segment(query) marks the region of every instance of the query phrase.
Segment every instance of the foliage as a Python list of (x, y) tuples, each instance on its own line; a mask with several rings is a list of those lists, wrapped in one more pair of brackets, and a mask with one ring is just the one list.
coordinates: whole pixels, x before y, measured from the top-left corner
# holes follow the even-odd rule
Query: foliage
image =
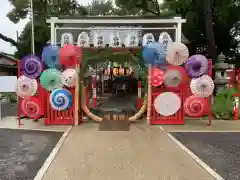
[(0, 100), (6, 100), (12, 103), (16, 103), (17, 101), (17, 94), (12, 92), (6, 92), (4, 93), (0, 93)]
[(236, 89), (232, 88), (225, 88), (214, 97), (214, 102), (212, 106), (212, 110), (213, 116), (217, 119), (222, 119), (226, 120), (231, 119), (233, 115), (234, 99), (234, 95), (237, 91)]

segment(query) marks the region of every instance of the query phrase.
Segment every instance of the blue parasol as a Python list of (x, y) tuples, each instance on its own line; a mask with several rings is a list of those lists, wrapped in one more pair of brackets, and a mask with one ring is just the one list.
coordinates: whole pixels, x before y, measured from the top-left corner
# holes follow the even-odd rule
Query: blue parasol
[(42, 59), (45, 64), (48, 68), (60, 68), (59, 57), (59, 47), (55, 45), (51, 45), (44, 47), (42, 54)]
[(57, 89), (53, 91), (50, 96), (50, 103), (53, 109), (60, 111), (69, 109), (72, 106), (73, 102), (72, 94), (67, 90), (65, 89)]

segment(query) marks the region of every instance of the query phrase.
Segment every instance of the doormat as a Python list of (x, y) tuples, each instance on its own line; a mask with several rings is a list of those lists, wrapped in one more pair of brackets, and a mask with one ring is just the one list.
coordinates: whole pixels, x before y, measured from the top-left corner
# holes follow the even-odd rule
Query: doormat
[(130, 129), (130, 122), (127, 120), (102, 120), (100, 123), (99, 127), (99, 131), (129, 131)]

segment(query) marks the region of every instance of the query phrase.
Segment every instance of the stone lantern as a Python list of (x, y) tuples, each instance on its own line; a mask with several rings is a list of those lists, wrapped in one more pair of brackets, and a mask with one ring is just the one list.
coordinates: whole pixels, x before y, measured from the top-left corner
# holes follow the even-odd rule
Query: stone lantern
[(229, 80), (228, 71), (230, 68), (229, 64), (227, 63), (225, 63), (226, 58), (224, 54), (222, 52), (218, 57), (217, 61), (214, 66), (215, 72), (215, 77), (214, 82), (215, 84), (216, 92), (218, 92), (222, 89), (226, 87), (228, 87), (229, 83)]

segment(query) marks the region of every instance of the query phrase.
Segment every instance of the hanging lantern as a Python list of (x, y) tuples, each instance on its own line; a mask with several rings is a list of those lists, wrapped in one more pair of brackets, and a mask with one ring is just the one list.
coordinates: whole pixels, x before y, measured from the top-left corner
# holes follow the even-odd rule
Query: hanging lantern
[(117, 67), (113, 67), (113, 75), (116, 76), (119, 74), (119, 68)]
[(123, 76), (125, 72), (125, 68), (119, 68), (119, 75)]

